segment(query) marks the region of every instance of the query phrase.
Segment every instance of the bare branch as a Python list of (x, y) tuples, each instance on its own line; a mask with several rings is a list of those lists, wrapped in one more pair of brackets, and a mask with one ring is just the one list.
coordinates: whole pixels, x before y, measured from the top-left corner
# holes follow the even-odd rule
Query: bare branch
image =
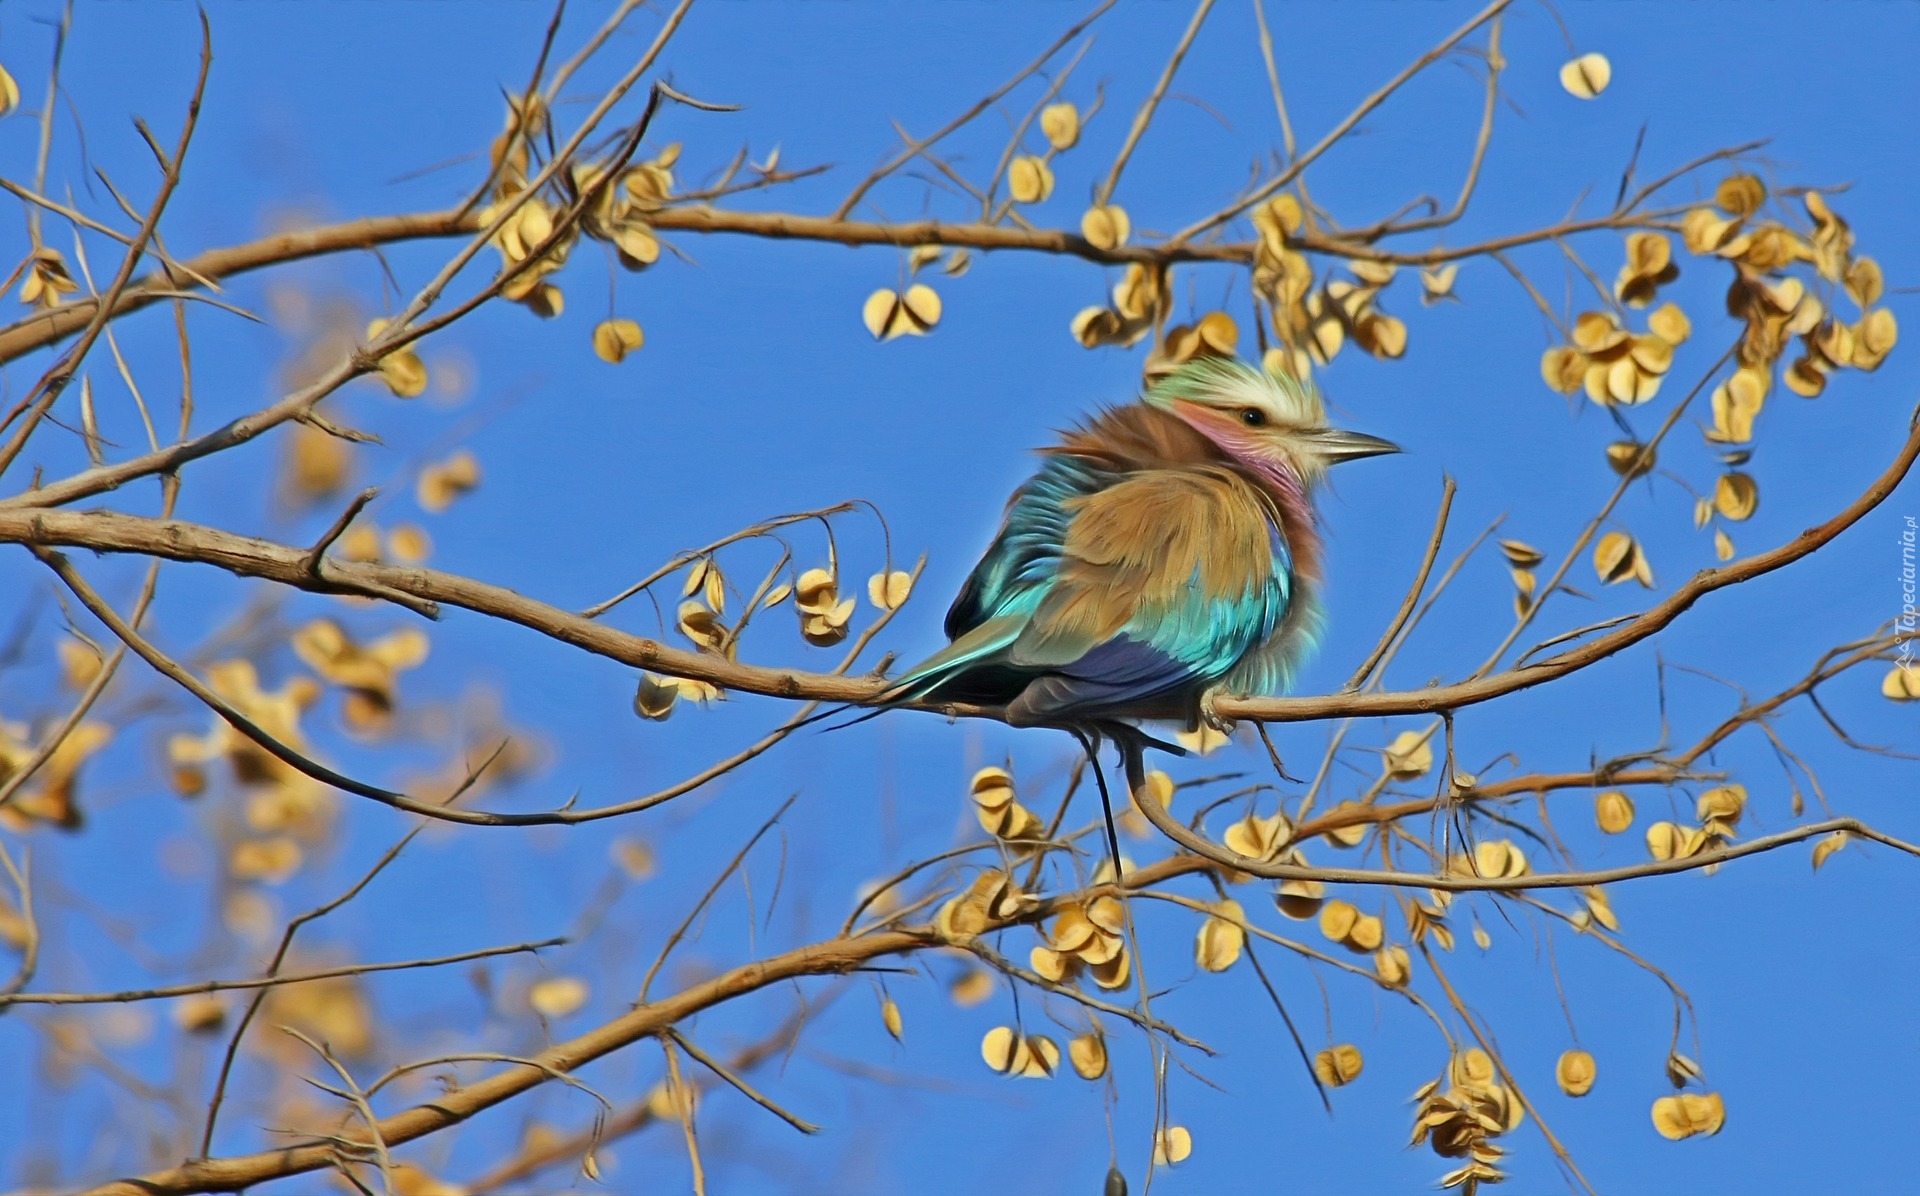
[(1073, 25), (1028, 66), (933, 134), (910, 143), (873, 172), (843, 200), (830, 219), (837, 224), (855, 210), (868, 191), (900, 167), (972, 120), (1021, 83), (1042, 69), (1057, 53), (1110, 8), (1116, 0), (1103, 0), (1090, 14)]
[[(522, 1153), (493, 1168), (467, 1186), (476, 1194), (493, 1191), (559, 1164), (576, 1163), (589, 1150), (644, 1128), (658, 1120), (652, 1100), (642, 1099), (612, 1113), (585, 1131), (527, 1147)], [(749, 1072), (792, 1048), (810, 1019), (831, 1003), (845, 990), (842, 983), (810, 1002), (798, 1005), (770, 1034), (730, 1055), (725, 1065), (735, 1074)], [(692, 1081), (701, 1090), (712, 1087), (719, 1080)]]
[(301, 974), (244, 979), (199, 981), (153, 988), (89, 993), (20, 993), (0, 995), (0, 1008), (12, 1005), (59, 1005), (118, 1004), (219, 992), (281, 987), (340, 977), (440, 966), (505, 955), (529, 953), (566, 944), (569, 940), (563, 936), (538, 941), (481, 949), (445, 956), (391, 962), (350, 965)]
[(1200, 0), (1180, 40), (1176, 45), (1160, 77), (1139, 110), (1107, 176), (1095, 191), (1095, 205), (1104, 205), (1109, 202), (1130, 156), (1150, 125), (1159, 105), (1212, 7), (1214, 0)]
[(1405, 627), (1420, 596), (1424, 591), (1445, 535), (1452, 502), (1458, 487), (1450, 475), (1443, 478), (1443, 489), (1435, 520), (1435, 525), (1421, 563), (1400, 607), (1372, 651), (1349, 679), (1343, 689), (1350, 692), (1359, 689), (1367, 683), (1374, 671), (1382, 662), (1394, 641)]
[(750, 1100), (771, 1112), (794, 1128), (805, 1134), (818, 1134), (823, 1128), (797, 1116), (759, 1092), (724, 1064), (714, 1059), (678, 1030), (670, 1027), (664, 1034), (689, 1055)]
[[(389, 590), (499, 618), (636, 667), (706, 681), (730, 689), (789, 699), (860, 703), (879, 699), (888, 689), (884, 681), (759, 668), (712, 655), (685, 652), (604, 626), (504, 588), (428, 569), (357, 562), (333, 564), (324, 587), (303, 571), (304, 551), (195, 524), (95, 511), (71, 512), (0, 506), (0, 542), (77, 547), (102, 552), (128, 552), (215, 565), (239, 576), (258, 577), (299, 588), (377, 596)], [(1573, 673), (1647, 639), (1670, 624), (1707, 594), (1772, 573), (1817, 551), (1877, 507), (1907, 475), (1920, 451), (1920, 427), (1915, 427), (1887, 468), (1847, 507), (1783, 545), (1694, 575), (1662, 600), (1623, 625), (1545, 660), (1444, 685), (1400, 693), (1374, 692), (1288, 698), (1222, 699), (1217, 709), (1224, 718), (1290, 722), (1342, 717), (1435, 712), (1481, 703)], [(955, 716), (994, 717), (990, 708), (947, 702), (930, 708)], [(457, 820), (488, 821), (549, 816), (465, 816)], [(376, 800), (396, 797), (381, 790)]]
[(127, 289), (147, 244), (152, 240), (163, 212), (180, 180), (185, 155), (196, 127), (212, 62), (211, 27), (204, 13), (200, 13), (202, 40), (199, 70), (176, 150), (166, 165), (159, 189), (138, 232), (129, 243), (117, 273), (75, 345), (62, 356), (36, 384), (38, 395), (12, 439), (0, 448), (0, 474), (4, 472), (23, 451), (34, 430), (72, 378), (107, 323), (107, 316)]
[(1226, 208), (1178, 233), (1172, 239), (1173, 244), (1183, 244), (1215, 227), (1224, 224), (1269, 198), (1295, 179), (1314, 161), (1339, 142), (1362, 120), (1426, 67), (1445, 56), (1459, 42), (1509, 7), (1513, 0), (1496, 0), (1485, 8), (1365, 99), (1315, 145), (1288, 163), (1277, 176)]

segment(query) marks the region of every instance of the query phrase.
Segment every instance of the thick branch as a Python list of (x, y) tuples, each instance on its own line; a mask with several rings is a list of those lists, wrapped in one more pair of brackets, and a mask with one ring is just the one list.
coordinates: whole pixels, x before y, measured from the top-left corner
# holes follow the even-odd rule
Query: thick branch
[(1920, 846), (1887, 835), (1852, 817), (1833, 818), (1686, 857), (1659, 859), (1608, 869), (1498, 877), (1481, 876), (1470, 872), (1421, 873), (1376, 869), (1326, 868), (1255, 859), (1209, 840), (1181, 824), (1145, 793), (1138, 745), (1132, 745), (1127, 762), (1129, 788), (1136, 794), (1135, 805), (1151, 824), (1186, 851), (1231, 869), (1267, 879), (1422, 888), (1461, 892), (1512, 892), (1537, 889), (1579, 888), (1709, 868), (1722, 863), (1838, 832), (1863, 837), (1920, 858)]
[[(852, 220), (784, 212), (748, 212), (695, 204), (666, 207), (648, 217), (655, 229), (706, 234), (721, 233), (861, 246), (942, 246), (1049, 253), (1105, 264), (1201, 262), (1251, 263), (1255, 247), (1252, 242), (1134, 244), (1101, 250), (1073, 231), (930, 219), (894, 222)], [(180, 273), (218, 281), (249, 271), (320, 255), (411, 240), (470, 235), (484, 227), (476, 214), (451, 210), (364, 218), (214, 250), (180, 263)], [(1291, 242), (1302, 250), (1345, 258), (1414, 266), (1433, 265), (1597, 230), (1658, 227), (1675, 212), (1622, 212), (1525, 231), (1481, 243), (1416, 251), (1394, 251), (1345, 237), (1302, 231)], [(86, 298), (0, 328), (0, 365), (83, 330), (91, 319), (97, 302)], [(196, 284), (194, 277), (175, 277), (162, 270), (128, 287), (112, 310), (115, 318), (177, 295)]]
[[(927, 946), (930, 941), (925, 933), (893, 931), (805, 946), (736, 968), (659, 1001), (641, 1005), (625, 1015), (532, 1057), (532, 1066), (518, 1066), (444, 1094), (377, 1122), (378, 1141), (394, 1147), (452, 1126), (550, 1080), (554, 1073), (565, 1073), (647, 1037), (657, 1035), (694, 1014), (761, 989), (803, 977), (847, 973), (874, 959)], [(188, 1193), (237, 1190), (277, 1179), (331, 1167), (339, 1148), (329, 1141), (309, 1141), (302, 1144), (226, 1158), (194, 1160), (166, 1170), (101, 1184), (89, 1196), (183, 1196)]]
[[(324, 581), (306, 569), (306, 550), (180, 521), (160, 520), (103, 511), (76, 512), (0, 506), (0, 541), (132, 553), (214, 565), (235, 574), (320, 592), (380, 595), (391, 591), (505, 620), (631, 666), (709, 682), (733, 690), (789, 699), (860, 703), (876, 700), (887, 688), (885, 681), (752, 666), (715, 654), (684, 651), (600, 624), (500, 586), (424, 568), (329, 560)], [(1613, 655), (1658, 633), (1708, 593), (1766, 575), (1815, 552), (1877, 507), (1906, 476), (1920, 452), (1920, 425), (1916, 425), (1893, 462), (1845, 509), (1778, 548), (1695, 574), (1664, 600), (1612, 630), (1544, 660), (1465, 681), (1404, 692), (1347, 693), (1293, 698), (1222, 699), (1217, 710), (1225, 717), (1284, 722), (1457, 710), (1562, 677)], [(926, 707), (959, 716), (998, 717), (992, 708), (948, 703)]]
[[(215, 249), (180, 264), (178, 276), (163, 268), (124, 290), (112, 310), (113, 318), (128, 314), (194, 285), (196, 276), (218, 281), (260, 268), (346, 250), (368, 248), (398, 241), (472, 233), (482, 227), (476, 217), (461, 218), (455, 210), (370, 217), (318, 228), (282, 233), (240, 245)], [(0, 330), (0, 363), (11, 361), (82, 330), (93, 317), (99, 300), (86, 298), (30, 316)]]

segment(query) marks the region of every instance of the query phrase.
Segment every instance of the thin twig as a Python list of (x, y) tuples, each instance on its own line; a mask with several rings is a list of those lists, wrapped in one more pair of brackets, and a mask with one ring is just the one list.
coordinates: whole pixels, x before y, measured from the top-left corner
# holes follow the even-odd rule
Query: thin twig
[(354, 520), (380, 492), (376, 487), (368, 487), (360, 492), (349, 504), (308, 551), (304, 563), (305, 570), (317, 580), (323, 580), (322, 565), (325, 552), (344, 533)]
[(294, 975), (244, 979), (198, 981), (169, 986), (110, 992), (74, 993), (25, 993), (0, 996), (0, 1008), (12, 1005), (59, 1005), (120, 1004), (220, 992), (282, 987), (328, 979), (393, 971), (435, 967), (512, 954), (529, 953), (566, 944), (569, 940), (563, 936), (543, 940), (481, 949), (444, 956), (391, 962), (350, 965)]
[[(188, 106), (181, 134), (172, 158), (167, 162), (159, 188), (142, 225), (129, 244), (115, 276), (75, 344), (47, 372), (36, 385), (37, 398), (11, 440), (0, 451), (0, 473), (4, 473), (23, 450), (37, 426), (80, 367), (122, 294), (126, 292), (141, 258), (179, 181), (184, 159), (197, 124), (212, 61), (210, 24), (203, 11), (200, 15), (202, 38), (199, 72)], [(36, 181), (36, 190), (44, 189), (41, 182)]]
[(1442, 493), (1435, 519), (1435, 525), (1421, 563), (1400, 607), (1372, 651), (1349, 679), (1343, 689), (1348, 692), (1357, 690), (1365, 684), (1409, 619), (1420, 596), (1424, 591), (1445, 535), (1452, 502), (1458, 487), (1451, 476), (1444, 476)]
[(677, 1029), (669, 1028), (664, 1034), (689, 1055), (750, 1100), (771, 1112), (800, 1132), (811, 1135), (822, 1132), (822, 1127), (798, 1117), (755, 1089), (726, 1065), (711, 1057)]
[(670, 955), (718, 891), (740, 866), (752, 849), (764, 835), (774, 827), (797, 798), (791, 795), (768, 817), (732, 858), (670, 935), (644, 978), (640, 991), (639, 1000), (644, 1003), (654, 980)]
[(1025, 68), (933, 134), (914, 141), (886, 161), (856, 187), (835, 210), (830, 219), (835, 222), (843, 221), (860, 203), (868, 191), (900, 167), (972, 120), (1021, 83), (1042, 69), (1049, 60), (1111, 7), (1116, 0), (1103, 0), (1098, 6), (1059, 37), (1037, 58)]
[[(328, 915), (352, 901), (371, 884), (430, 823), (423, 820), (393, 844), (365, 873), (338, 896), (291, 919), (284, 928), (281, 939), (265, 971), (268, 979), (277, 976), (292, 948), (295, 938), (303, 927)], [(219, 1114), (239, 1049), (249, 1028), (263, 1006), (267, 991), (263, 989), (251, 1000), (227, 1042), (203, 1124), (198, 1157), (208, 1158)], [(465, 777), (446, 800), (448, 805), (459, 802), (500, 755), (497, 749)]]
[(1135, 148), (1149, 127), (1159, 105), (1212, 7), (1214, 0), (1200, 0), (1180, 40), (1176, 45), (1154, 87), (1137, 112), (1127, 135), (1105, 179), (1095, 190), (1095, 206), (1108, 204), (1123, 171)]
[(1362, 120), (1426, 67), (1443, 57), (1459, 42), (1507, 8), (1513, 0), (1494, 1), (1366, 98), (1312, 147), (1288, 163), (1275, 177), (1224, 209), (1177, 233), (1171, 240), (1173, 244), (1183, 244), (1231, 220), (1269, 198), (1296, 178), (1314, 161), (1339, 142)]
[(666, 1062), (669, 1094), (682, 1127), (692, 1172), (692, 1186), (695, 1196), (706, 1196), (705, 1172), (695, 1127), (695, 1099), (684, 1081), (669, 1029), (660, 1039)]
[[(521, 1152), (467, 1185), (476, 1194), (497, 1190), (564, 1162), (576, 1162), (584, 1153), (657, 1122), (658, 1117), (653, 1100), (643, 1098), (594, 1122), (588, 1129), (553, 1140), (525, 1146)], [(750, 1071), (790, 1050), (811, 1019), (845, 992), (844, 981), (811, 1001), (798, 1004), (769, 1034), (730, 1055), (727, 1067), (736, 1074)], [(692, 1081), (697, 1090), (710, 1087), (719, 1080)]]

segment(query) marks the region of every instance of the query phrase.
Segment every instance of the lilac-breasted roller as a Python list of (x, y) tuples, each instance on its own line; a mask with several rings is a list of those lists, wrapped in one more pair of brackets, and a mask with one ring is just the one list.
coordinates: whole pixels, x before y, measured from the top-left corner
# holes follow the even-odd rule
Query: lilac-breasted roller
[(1237, 361), (1200, 358), (1153, 384), (1137, 403), (1103, 410), (1042, 452), (1045, 464), (1011, 498), (998, 534), (945, 617), (950, 646), (904, 673), (888, 692), (888, 704), (910, 700), (975, 702), (1003, 706), (1012, 725), (1095, 726), (1139, 717), (1219, 724), (1211, 709), (1215, 696), (1280, 692), (1320, 631), (1321, 542), (1313, 501), (1314, 488), (1336, 462), (1399, 451), (1390, 441), (1328, 426), (1322, 400), (1311, 384), (1276, 376)]

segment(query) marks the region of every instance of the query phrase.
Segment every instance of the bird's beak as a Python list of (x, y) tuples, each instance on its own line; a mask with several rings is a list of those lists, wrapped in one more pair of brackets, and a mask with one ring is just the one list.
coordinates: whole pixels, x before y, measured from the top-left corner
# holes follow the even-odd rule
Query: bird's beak
[(1323, 428), (1302, 433), (1302, 437), (1313, 450), (1329, 464), (1381, 455), (1402, 452), (1400, 446), (1381, 438), (1359, 432), (1334, 428)]

